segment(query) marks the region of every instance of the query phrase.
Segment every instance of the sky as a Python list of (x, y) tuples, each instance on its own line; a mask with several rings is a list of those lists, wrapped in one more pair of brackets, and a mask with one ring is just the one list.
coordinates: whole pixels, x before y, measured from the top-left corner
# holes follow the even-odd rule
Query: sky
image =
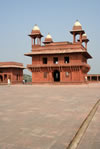
[[(92, 55), (93, 59), (88, 60), (89, 65), (90, 63), (91, 69), (89, 73), (96, 74), (100, 74), (100, 36), (100, 0), (0, 0), (0, 61), (12, 61), (21, 62), (24, 64), (25, 68), (27, 64), (31, 64), (31, 57), (24, 56), (24, 53), (27, 53), (31, 51), (31, 40), (29, 36), (28, 35), (31, 31), (34, 25), (36, 24), (39, 26), (41, 33), (45, 36), (42, 40), (43, 42), (45, 37), (48, 33), (50, 33), (53, 39), (53, 41), (68, 41), (72, 42), (72, 36), (69, 31), (71, 31), (74, 24), (76, 20), (79, 20), (88, 37), (90, 41), (88, 44), (88, 52)], [(25, 70), (24, 73), (30, 74), (28, 70)]]

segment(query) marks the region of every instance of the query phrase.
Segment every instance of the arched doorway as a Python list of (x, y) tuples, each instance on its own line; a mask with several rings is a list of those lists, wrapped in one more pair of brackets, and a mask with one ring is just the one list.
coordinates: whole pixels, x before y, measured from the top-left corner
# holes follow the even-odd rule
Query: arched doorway
[(0, 77), (0, 82), (3, 82), (3, 78), (1, 74)]
[(60, 80), (60, 72), (57, 70), (56, 69), (53, 73), (53, 77), (55, 82), (59, 82)]

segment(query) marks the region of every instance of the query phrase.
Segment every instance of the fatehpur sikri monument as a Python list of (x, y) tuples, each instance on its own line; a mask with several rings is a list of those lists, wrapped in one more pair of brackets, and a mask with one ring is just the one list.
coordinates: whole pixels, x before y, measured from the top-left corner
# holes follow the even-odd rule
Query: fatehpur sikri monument
[[(77, 20), (73, 26), (72, 30), (70, 32), (73, 37), (73, 41), (71, 42), (67, 41), (61, 42), (54, 42), (51, 35), (48, 33), (42, 44), (41, 39), (43, 36), (38, 26), (36, 24), (33, 28), (30, 34), (29, 35), (31, 38), (31, 46), (32, 48), (30, 52), (23, 55), (28, 56), (32, 57), (32, 64), (27, 64), (27, 69), (32, 72), (32, 84), (41, 83), (56, 83), (63, 84), (61, 83), (68, 84), (72, 83), (70, 84), (86, 83), (94, 81), (100, 81), (100, 75), (98, 74), (86, 74), (89, 72), (90, 68), (89, 63), (88, 65), (87, 60), (92, 58), (92, 56), (88, 53), (87, 48), (87, 44), (89, 41), (85, 32), (82, 28), (82, 26), (78, 20)], [(14, 84), (23, 83), (23, 71), (25, 68), (22, 63), (16, 62), (0, 62), (0, 84), (4, 83), (5, 85), (8, 81), (8, 79), (10, 80), (11, 84)]]
[[(100, 149), (100, 74), (88, 74), (91, 68), (91, 67), (88, 63), (88, 59), (92, 59), (92, 56), (88, 53), (87, 46), (89, 40), (87, 35), (85, 31), (79, 21), (77, 20), (74, 24), (70, 33), (73, 38), (72, 42), (66, 41), (55, 42), (49, 32), (43, 41), (43, 36), (38, 25), (34, 25), (34, 26), (30, 34), (28, 35), (31, 39), (31, 51), (28, 53), (21, 53), (25, 58), (30, 57), (32, 61), (32, 64), (27, 64), (26, 68), (24, 67), (23, 63), (13, 61), (5, 62), (0, 62), (0, 149)], [(24, 69), (28, 69), (31, 72), (32, 76), (23, 73)], [(28, 81), (27, 76), (31, 79)]]
[(82, 26), (78, 20), (77, 20), (74, 25), (71, 31), (69, 32), (72, 34), (73, 38), (73, 42), (67, 42), (69, 41), (61, 42), (54, 42), (50, 34), (47, 35), (43, 43), (44, 45), (41, 44), (41, 39), (43, 36), (40, 31), (39, 27), (36, 24), (33, 28), (31, 34), (28, 35), (31, 37), (32, 45), (32, 51), (28, 53), (24, 55), (32, 57), (32, 64), (26, 66), (32, 73), (32, 83), (51, 83), (55, 82), (66, 83), (85, 83), (87, 80), (87, 73), (89, 72), (90, 68), (89, 63), (88, 65), (87, 60), (92, 58), (92, 56), (88, 53), (87, 48), (87, 44), (89, 40), (85, 32), (82, 28)]
[(1, 51), (0, 52), (0, 149), (100, 149), (100, 46), (99, 42), (100, 30), (100, 23), (99, 19), (100, 15), (100, 1), (98, 0), (93, 1), (53, 0), (36, 1), (32, 0), (13, 0), (7, 1), (1, 0), (0, 3), (0, 47)]

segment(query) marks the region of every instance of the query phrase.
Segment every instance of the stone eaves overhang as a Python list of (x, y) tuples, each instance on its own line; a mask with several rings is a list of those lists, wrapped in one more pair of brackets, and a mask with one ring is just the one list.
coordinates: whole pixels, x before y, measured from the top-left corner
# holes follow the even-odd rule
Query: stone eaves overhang
[(33, 51), (29, 53), (23, 54), (26, 56), (30, 56), (31, 57), (35, 55), (46, 55), (59, 54), (73, 54), (77, 53), (77, 54), (81, 53), (83, 55), (88, 58), (92, 58), (92, 57), (85, 49), (84, 51), (80, 49), (81, 50), (74, 50), (68, 49), (70, 50), (48, 50), (40, 51), (42, 50), (34, 51)]
[(14, 68), (25, 69), (25, 68), (22, 63), (16, 62), (0, 62), (0, 68)]
[(43, 69), (44, 71), (44, 69), (48, 70), (52, 70), (56, 68), (57, 69), (61, 70), (64, 69), (68, 69), (66, 68), (71, 69), (77, 69), (82, 68), (83, 73), (84, 72), (88, 72), (90, 70), (90, 66), (88, 64), (84, 63), (80, 63), (76, 64), (75, 63), (73, 64), (62, 64), (64, 65), (58, 64), (44, 65), (39, 64), (41, 65), (37, 64), (39, 65), (35, 65), (31, 64), (27, 65), (27, 68), (32, 71), (39, 71)]
[(0, 66), (0, 68), (14, 68), (25, 69), (25, 67), (21, 66), (8, 65), (4, 65)]

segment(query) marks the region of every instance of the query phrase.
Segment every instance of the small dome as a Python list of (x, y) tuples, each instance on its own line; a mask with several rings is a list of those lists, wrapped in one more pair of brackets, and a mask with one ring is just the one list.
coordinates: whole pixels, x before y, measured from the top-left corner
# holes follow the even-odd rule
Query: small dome
[(45, 37), (48, 39), (52, 39), (51, 35), (48, 33), (49, 34)]
[(75, 26), (82, 26), (78, 20), (77, 20), (74, 25)]
[(45, 39), (44, 43), (49, 43), (53, 42), (51, 35), (50, 36), (49, 32)]
[(32, 34), (41, 34), (40, 31), (39, 27), (35, 24), (35, 25), (32, 30)]
[(36, 30), (35, 31), (37, 30), (40, 31), (39, 27), (38, 27), (36, 23), (32, 30)]
[(73, 27), (73, 31), (78, 31), (82, 30), (82, 26), (78, 20), (77, 20), (74, 25)]
[(82, 40), (87, 39), (87, 36), (85, 32), (82, 36)]
[(86, 33), (85, 33), (81, 36), (86, 37), (87, 37)]

